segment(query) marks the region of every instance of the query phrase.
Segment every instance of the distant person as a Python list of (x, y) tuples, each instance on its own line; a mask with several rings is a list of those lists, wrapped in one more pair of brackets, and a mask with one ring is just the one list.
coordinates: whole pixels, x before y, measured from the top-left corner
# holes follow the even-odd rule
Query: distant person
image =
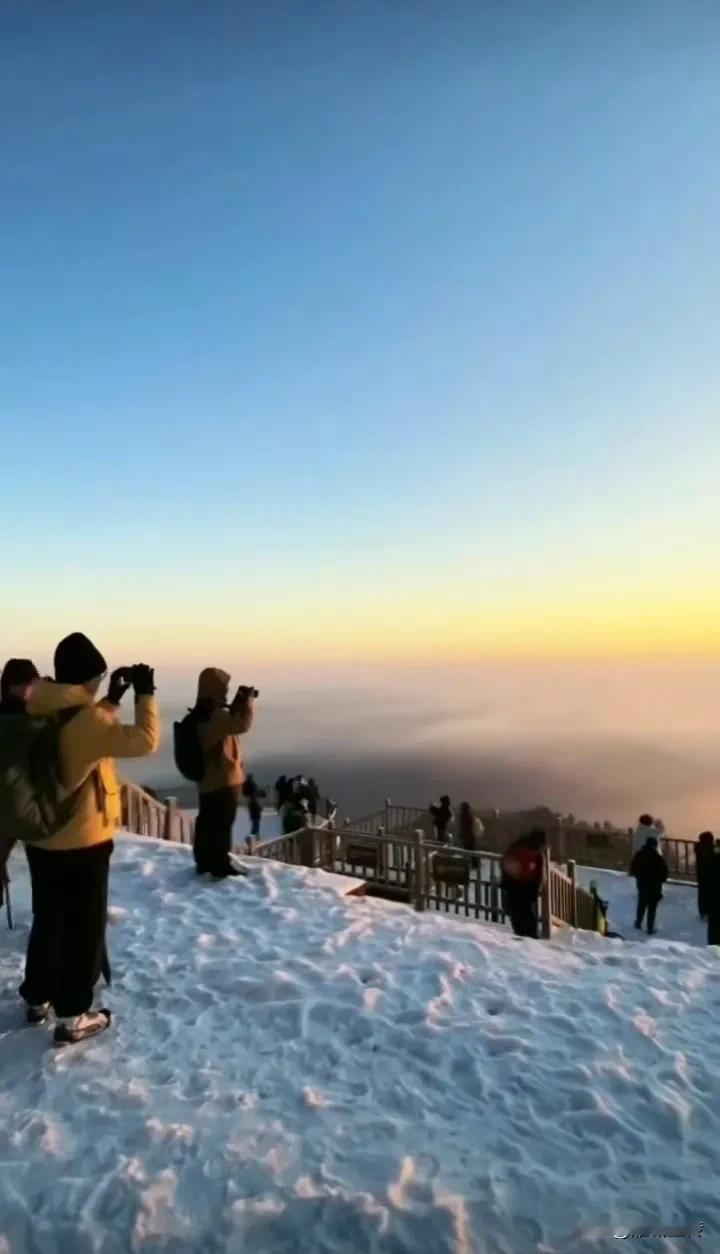
[(648, 814), (644, 814), (639, 817), (638, 825), (633, 835), (632, 853), (634, 854), (643, 848), (648, 838), (653, 837), (659, 844), (661, 833), (655, 824), (652, 816)]
[(636, 929), (641, 929), (647, 911), (647, 935), (654, 935), (657, 906), (662, 898), (662, 887), (668, 877), (668, 869), (666, 861), (659, 851), (657, 837), (652, 835), (647, 837), (644, 846), (633, 855), (630, 872), (636, 880), (638, 895), (635, 925)]
[[(12, 658), (5, 663), (0, 680), (0, 718), (25, 715), (27, 703), (34, 681), (39, 679), (39, 673), (31, 660)], [(0, 830), (0, 906), (3, 901), (3, 886), (7, 881), (7, 862), (14, 843)]]
[(336, 817), (338, 808), (337, 803), (331, 798), (326, 798), (325, 805), (325, 816), (329, 823), (332, 824)]
[(430, 805), (429, 811), (432, 817), (436, 841), (439, 843), (448, 843), (449, 837), (449, 829), (454, 817), (449, 796), (445, 795), (440, 798), (440, 805)]
[(320, 796), (320, 790), (314, 778), (309, 778), (307, 785), (307, 796), (309, 812), (313, 823), (316, 821), (319, 808)]
[(508, 848), (503, 856), (501, 866), (504, 907), (516, 935), (524, 937), (537, 938), (538, 924), (538, 903), (543, 880), (546, 834), (542, 829), (536, 828), (528, 834), (516, 839)]
[(467, 850), (475, 850), (479, 849), (484, 829), (481, 820), (475, 816), (469, 803), (463, 802), (459, 810), (456, 836), (458, 846)]
[(260, 789), (253, 775), (249, 773), (243, 786), (243, 794), (246, 798), (251, 827), (249, 844), (260, 836), (260, 832), (263, 806), (262, 802), (266, 793)]
[(275, 787), (276, 809), (280, 813), (288, 797), (289, 783), (287, 776), (283, 774), (276, 780)]
[(282, 814), (282, 829), (284, 835), (291, 834), (308, 827), (310, 820), (308, 803), (306, 799), (296, 794), (285, 803)]
[[(105, 942), (109, 864), (113, 848), (113, 837), (121, 821), (120, 789), (113, 759), (140, 758), (155, 753), (160, 739), (153, 669), (145, 664), (113, 671), (107, 697), (96, 705), (95, 697), (107, 669), (101, 653), (83, 633), (74, 633), (60, 641), (55, 653), (55, 681), (36, 680), (27, 699), (27, 713), (36, 718), (56, 718), (60, 723), (60, 767), (62, 780), (71, 798), (69, 817), (60, 830), (40, 843), (25, 844), (31, 873), (33, 921), (27, 949), (25, 977), (19, 992), (28, 1005), (28, 1022), (41, 1023), (53, 1007), (57, 1022), (53, 1039), (57, 1045), (73, 1044), (106, 1030), (112, 1018), (108, 1009), (91, 1010), (94, 990), (106, 959)], [(130, 686), (135, 692), (135, 717), (132, 725), (119, 722), (119, 705)]]
[(695, 845), (696, 875), (698, 894), (698, 911), (701, 919), (706, 919), (709, 913), (708, 902), (710, 887), (709, 879), (715, 850), (714, 845), (714, 835), (710, 830), (701, 833)]
[(298, 800), (305, 800), (308, 804), (308, 810), (310, 799), (309, 795), (308, 780), (304, 775), (298, 775), (291, 781), (292, 785), (292, 796)]
[(232, 703), (228, 706), (230, 675), (219, 668), (206, 668), (199, 674), (196, 707), (198, 718), (197, 733), (203, 761), (203, 772), (199, 787), (199, 809), (195, 827), (194, 854), (197, 874), (210, 873), (216, 880), (245, 874), (231, 862), (232, 836), (238, 805), (238, 795), (245, 781), (245, 771), (238, 738), (249, 730), (253, 720), (255, 689), (243, 686), (238, 688)]

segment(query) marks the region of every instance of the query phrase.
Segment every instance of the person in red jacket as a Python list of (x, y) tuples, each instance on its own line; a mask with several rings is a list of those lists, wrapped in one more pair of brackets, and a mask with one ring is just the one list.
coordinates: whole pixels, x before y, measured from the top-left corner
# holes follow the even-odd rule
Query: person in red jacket
[(504, 900), (504, 907), (516, 935), (537, 938), (538, 926), (538, 901), (543, 879), (544, 848), (546, 843), (545, 831), (538, 828), (514, 841), (505, 852), (502, 861), (502, 884)]

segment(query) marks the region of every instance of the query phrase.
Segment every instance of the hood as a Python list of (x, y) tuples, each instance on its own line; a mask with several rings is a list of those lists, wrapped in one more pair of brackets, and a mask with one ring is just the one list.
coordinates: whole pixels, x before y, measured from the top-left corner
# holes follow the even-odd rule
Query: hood
[(201, 701), (205, 700), (212, 701), (214, 705), (219, 706), (226, 704), (231, 675), (219, 668), (205, 668), (200, 674), (198, 679), (197, 700)]
[(47, 680), (41, 679), (34, 684), (27, 705), (28, 713), (35, 716), (47, 716), (81, 706), (95, 704), (95, 698), (87, 689), (80, 685), (63, 684)]

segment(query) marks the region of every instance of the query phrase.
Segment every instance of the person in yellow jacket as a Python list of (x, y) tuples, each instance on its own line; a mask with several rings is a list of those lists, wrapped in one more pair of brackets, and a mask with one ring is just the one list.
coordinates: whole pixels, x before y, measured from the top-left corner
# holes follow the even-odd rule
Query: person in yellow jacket
[(232, 703), (228, 708), (228, 698), (231, 675), (218, 668), (206, 668), (199, 674), (196, 707), (199, 716), (198, 733), (204, 766), (203, 776), (199, 784), (199, 807), (194, 836), (194, 856), (198, 875), (208, 872), (218, 879), (244, 873), (230, 861), (233, 827), (237, 812), (239, 796), (245, 779), (245, 771), (238, 738), (252, 726), (255, 688), (239, 687)]
[[(77, 795), (70, 820), (57, 833), (37, 844), (26, 844), (32, 884), (33, 921), (26, 957), (25, 978), (19, 992), (28, 1005), (28, 1022), (44, 1022), (52, 1006), (56, 1014), (55, 1044), (71, 1044), (108, 1028), (111, 1016), (108, 1010), (91, 1011), (93, 993), (104, 962), (109, 867), (114, 835), (121, 821), (121, 795), (113, 758), (139, 758), (156, 752), (159, 741), (159, 722), (154, 692), (154, 671), (143, 664), (112, 673), (107, 697), (96, 704), (97, 692), (107, 670), (103, 656), (83, 633), (74, 633), (62, 640), (55, 651), (55, 682), (41, 679), (33, 687), (26, 706), (30, 716), (60, 718), (60, 764), (63, 788)], [(118, 716), (120, 701), (132, 684), (136, 699), (134, 724), (120, 724)]]

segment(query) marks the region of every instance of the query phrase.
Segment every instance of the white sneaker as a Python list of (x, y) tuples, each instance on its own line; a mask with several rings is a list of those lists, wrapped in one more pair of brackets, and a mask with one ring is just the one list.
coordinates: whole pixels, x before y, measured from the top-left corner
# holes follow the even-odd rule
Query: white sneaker
[(105, 1008), (100, 1010), (85, 1012), (75, 1017), (60, 1019), (54, 1033), (54, 1044), (60, 1046), (77, 1043), (101, 1033), (110, 1026), (112, 1018), (111, 1012)]

